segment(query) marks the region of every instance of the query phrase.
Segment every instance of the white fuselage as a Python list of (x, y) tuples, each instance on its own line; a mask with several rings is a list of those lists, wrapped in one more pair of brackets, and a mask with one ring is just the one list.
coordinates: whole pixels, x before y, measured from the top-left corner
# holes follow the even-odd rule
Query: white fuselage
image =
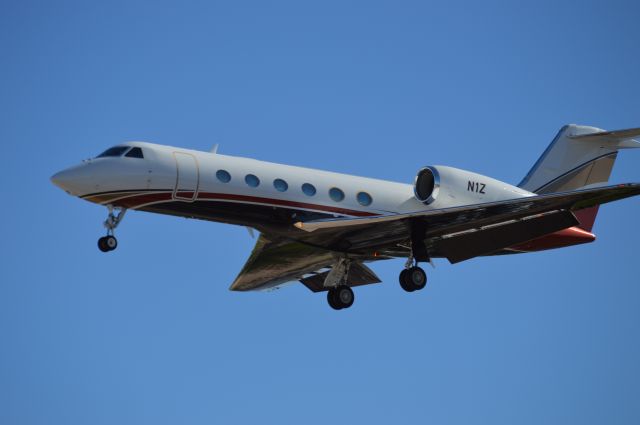
[[(143, 158), (126, 156), (126, 150), (119, 156), (96, 157), (52, 176), (53, 182), (72, 195), (101, 204), (227, 222), (260, 228), (264, 221), (279, 220), (284, 226), (305, 217), (367, 216), (409, 212), (496, 201), (533, 195), (531, 193), (503, 182), (470, 172), (449, 167), (438, 166), (438, 170), (446, 184), (441, 186), (439, 196), (427, 206), (415, 198), (413, 185), (267, 162), (244, 158), (141, 142), (131, 142), (119, 146), (142, 149)], [(245, 215), (244, 211), (260, 207), (259, 212)], [(214, 204), (220, 205), (222, 209), (210, 208)]]

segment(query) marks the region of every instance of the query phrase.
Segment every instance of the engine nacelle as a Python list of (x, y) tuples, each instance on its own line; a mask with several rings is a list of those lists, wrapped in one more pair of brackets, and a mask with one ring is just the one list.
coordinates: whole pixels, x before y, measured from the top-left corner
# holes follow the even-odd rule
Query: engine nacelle
[(436, 204), (440, 208), (468, 204), (491, 202), (528, 196), (533, 196), (534, 194), (514, 186), (489, 177), (468, 171), (445, 166), (426, 166), (418, 171), (414, 183), (414, 192), (416, 199), (427, 205)]

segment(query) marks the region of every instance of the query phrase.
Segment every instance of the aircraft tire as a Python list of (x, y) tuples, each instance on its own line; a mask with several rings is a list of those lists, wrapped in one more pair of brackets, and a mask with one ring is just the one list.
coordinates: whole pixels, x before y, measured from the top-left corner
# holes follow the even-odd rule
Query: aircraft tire
[(330, 307), (336, 310), (340, 310), (342, 308), (339, 303), (336, 296), (336, 288), (332, 288), (327, 291), (327, 300)]
[(114, 236), (110, 235), (108, 236), (106, 236), (105, 243), (105, 244), (108, 248), (109, 251), (115, 250), (116, 249), (118, 244), (117, 240)]
[(407, 292), (413, 292), (415, 289), (411, 283), (408, 279), (407, 274), (408, 276), (409, 269), (403, 269), (400, 274), (399, 277), (399, 281), (401, 288)]
[(98, 248), (103, 252), (107, 252), (110, 250), (108, 246), (107, 247), (106, 238), (107, 238), (106, 236), (98, 239)]
[(342, 308), (348, 308), (352, 306), (354, 302), (355, 298), (353, 291), (351, 288), (345, 285), (341, 285), (343, 286), (338, 286), (335, 290), (335, 299), (338, 305)]
[(407, 282), (412, 286), (413, 290), (421, 290), (426, 286), (427, 282), (427, 277), (425, 271), (421, 268), (416, 266), (411, 268), (407, 270), (406, 278)]
[(426, 274), (422, 268), (416, 266), (408, 269), (405, 269), (400, 273), (399, 280), (401, 286), (405, 291), (410, 292), (423, 289), (426, 285), (427, 281), (427, 277)]

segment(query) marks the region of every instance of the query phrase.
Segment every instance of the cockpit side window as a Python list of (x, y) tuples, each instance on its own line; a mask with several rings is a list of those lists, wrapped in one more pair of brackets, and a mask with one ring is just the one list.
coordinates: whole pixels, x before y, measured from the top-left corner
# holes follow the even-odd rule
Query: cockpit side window
[(128, 152), (127, 152), (125, 156), (127, 157), (136, 158), (144, 158), (142, 150), (140, 147), (134, 147)]
[(97, 158), (110, 157), (118, 157), (122, 155), (128, 148), (129, 150), (129, 146), (116, 146), (108, 149), (99, 155), (98, 154)]

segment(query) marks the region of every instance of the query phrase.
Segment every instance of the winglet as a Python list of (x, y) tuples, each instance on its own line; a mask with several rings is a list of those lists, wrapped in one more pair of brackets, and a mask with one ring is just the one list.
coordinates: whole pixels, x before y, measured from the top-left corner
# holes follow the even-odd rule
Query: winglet
[(216, 143), (211, 149), (210, 152), (216, 154), (218, 150), (219, 144)]

